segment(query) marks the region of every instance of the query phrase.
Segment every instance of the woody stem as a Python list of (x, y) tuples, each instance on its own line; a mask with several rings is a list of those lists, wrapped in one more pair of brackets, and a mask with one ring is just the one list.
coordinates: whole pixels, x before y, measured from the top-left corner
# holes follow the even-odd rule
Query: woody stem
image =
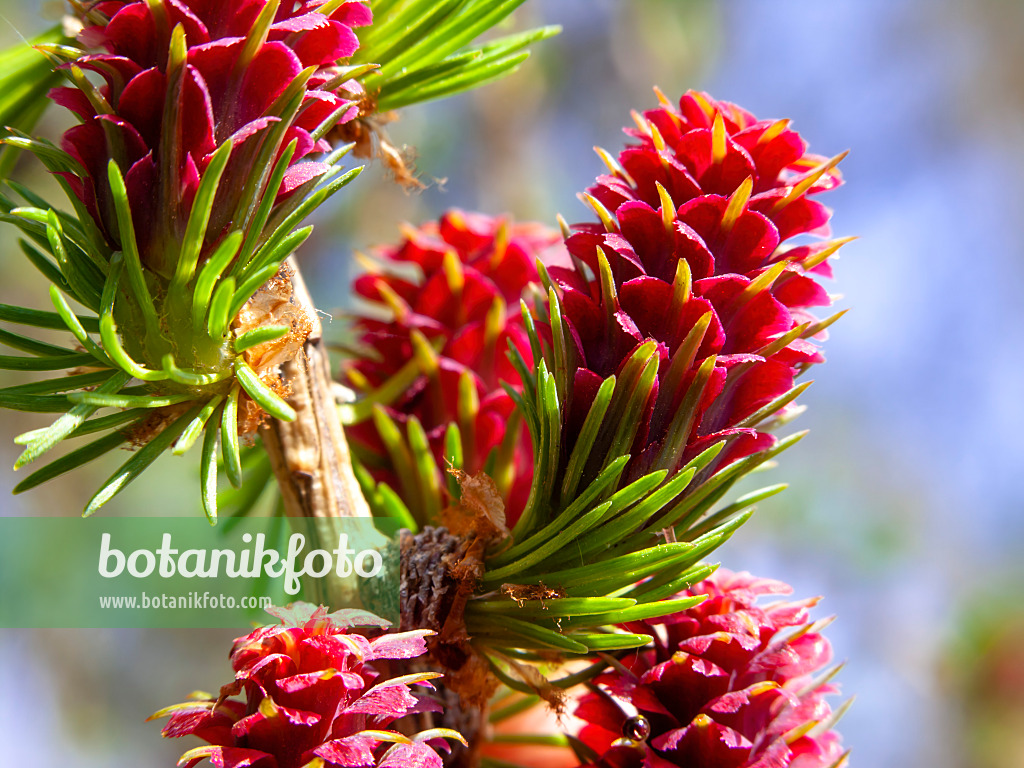
[(290, 391), (287, 400), (298, 416), (293, 422), (272, 420), (260, 428), (260, 436), (271, 462), (287, 516), (313, 518), (368, 517), (371, 513), (354, 475), (349, 448), (336, 410), (330, 366), (319, 318), (294, 259), (289, 259), (293, 292), (291, 299), (303, 312), (313, 327), (300, 354), (281, 366), (282, 381)]

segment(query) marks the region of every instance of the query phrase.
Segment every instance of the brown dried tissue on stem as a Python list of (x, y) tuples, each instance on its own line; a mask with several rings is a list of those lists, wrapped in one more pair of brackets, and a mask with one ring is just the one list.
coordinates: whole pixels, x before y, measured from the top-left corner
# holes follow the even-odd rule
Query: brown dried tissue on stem
[(484, 554), (488, 544), (508, 538), (503, 502), (494, 481), (483, 472), (471, 476), (455, 468), (449, 470), (460, 485), (461, 498), (442, 512), (443, 527), (428, 526), (415, 535), (406, 530), (401, 533), (401, 574), (400, 597), (402, 630), (428, 628), (436, 633), (426, 640), (434, 666), (445, 674), (437, 684), (437, 696), (444, 704), (444, 713), (440, 720), (431, 720), (428, 727), (449, 727), (459, 731), (470, 742), (468, 747), (456, 747), (444, 758), (445, 768), (463, 768), (479, 765), (479, 752), (486, 732), (489, 700), (499, 685), (486, 659), (473, 648), (465, 622), (465, 609), (484, 572)]
[(276, 277), (263, 286), (244, 307), (234, 325), (242, 331), (268, 323), (291, 326), (292, 332), (274, 346), (262, 345), (253, 349), (257, 371), (279, 367), (281, 393), (297, 414), (294, 422), (271, 419), (260, 426), (259, 433), (270, 460), (288, 516), (314, 518), (369, 517), (370, 511), (356, 480), (347, 443), (337, 412), (333, 391), (334, 387), (320, 320), (294, 259), (290, 257)]
[(489, 545), (511, 535), (505, 524), (504, 504), (493, 480), (483, 472), (470, 476), (460, 470), (451, 469), (460, 486), (461, 498), (441, 513), (444, 527), (426, 527), (416, 536), (404, 530), (401, 541), (402, 572), (400, 601), (402, 629), (429, 628), (438, 633), (428, 640), (428, 647), (435, 660), (447, 670), (445, 685), (460, 695), (468, 706), (482, 708), (498, 686), (486, 660), (473, 649), (465, 623), (465, 609), (484, 572), (484, 553)]

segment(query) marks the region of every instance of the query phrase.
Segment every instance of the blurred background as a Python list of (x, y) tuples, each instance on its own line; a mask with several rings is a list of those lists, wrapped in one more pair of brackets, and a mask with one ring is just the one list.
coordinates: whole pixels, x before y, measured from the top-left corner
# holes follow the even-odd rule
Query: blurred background
[[(853, 150), (842, 166), (848, 184), (828, 195), (835, 234), (861, 237), (843, 250), (833, 289), (852, 311), (835, 327), (797, 427), (812, 430), (760, 483), (789, 482), (791, 490), (768, 501), (719, 555), (725, 566), (789, 581), (798, 597), (824, 595), (818, 616), (837, 615), (829, 632), (837, 659), (848, 661), (839, 681), (856, 702), (839, 726), (856, 765), (874, 768), (1018, 768), (1024, 764), (1024, 512), (1020, 484), (1024, 471), (1024, 362), (1024, 240), (1017, 238), (1024, 215), (1024, 2), (992, 0), (534, 0), (516, 16), (516, 24), (562, 23), (564, 34), (540, 47), (519, 74), (470, 96), (407, 111), (389, 130), (394, 143), (408, 145), (428, 190), (408, 195), (374, 165), (318, 217), (316, 234), (301, 257), (318, 306), (344, 311), (352, 274), (351, 250), (396, 239), (398, 221), (421, 222), (455, 206), (553, 223), (559, 211), (571, 222), (589, 217), (575, 197), (603, 169), (591, 146), (618, 151), (630, 110), (655, 106), (654, 83), (674, 99), (689, 87), (738, 103), (762, 118), (788, 118), (820, 155)], [(144, 716), (198, 688), (213, 690), (228, 680), (229, 633), (214, 631), (0, 630), (0, 754), (4, 765), (171, 766), (188, 745), (163, 742)], [(108, 514), (197, 515), (189, 462), (167, 460), (114, 502)], [(1, 514), (77, 514), (95, 477), (80, 473), (25, 496), (0, 498)], [(45, 302), (41, 281), (22, 260), (5, 232), (0, 301)], [(42, 30), (41, 12), (55, 18), (52, 4), (1, 2), (0, 44)], [(11, 436), (44, 423), (40, 417), (4, 412), (0, 449), (0, 487), (13, 487)], [(46, 130), (61, 129), (56, 114)]]

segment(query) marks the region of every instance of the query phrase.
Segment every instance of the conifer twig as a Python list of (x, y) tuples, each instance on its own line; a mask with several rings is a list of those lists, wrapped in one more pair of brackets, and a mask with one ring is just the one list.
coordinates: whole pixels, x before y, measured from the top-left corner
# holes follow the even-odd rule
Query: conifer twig
[(353, 472), (349, 450), (335, 406), (332, 378), (320, 321), (295, 261), (291, 258), (286, 262), (292, 272), (293, 300), (306, 315), (313, 328), (303, 347), (304, 352), (281, 366), (282, 381), (290, 391), (286, 399), (297, 415), (293, 423), (272, 419), (259, 430), (281, 492), (286, 512), (291, 517), (370, 517), (370, 511)]

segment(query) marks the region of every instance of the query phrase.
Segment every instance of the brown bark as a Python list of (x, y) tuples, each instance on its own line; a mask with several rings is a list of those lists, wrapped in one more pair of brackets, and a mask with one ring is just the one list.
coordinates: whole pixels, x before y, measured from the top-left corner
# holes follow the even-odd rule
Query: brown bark
[(260, 435), (271, 462), (287, 514), (293, 517), (325, 518), (370, 516), (370, 511), (353, 472), (349, 449), (337, 412), (333, 391), (333, 379), (318, 315), (295, 263), (289, 258), (293, 288), (292, 301), (304, 312), (313, 327), (303, 347), (303, 353), (281, 365), (282, 381), (290, 393), (286, 399), (298, 415), (294, 422), (271, 420), (261, 427)]
[[(313, 326), (300, 354), (281, 365), (282, 384), (289, 393), (285, 398), (298, 415), (294, 422), (270, 420), (260, 428), (260, 436), (269, 457), (288, 516), (302, 518), (368, 517), (371, 513), (354, 476), (349, 450), (334, 401), (334, 386), (318, 315), (295, 263), (290, 260), (293, 301)], [(425, 547), (425, 554), (414, 558), (412, 534), (402, 531), (402, 629), (435, 628), (447, 654), (432, 646), (431, 657), (417, 660), (412, 665), (429, 668), (434, 662), (447, 674), (449, 685), (439, 684), (436, 692), (443, 701), (445, 713), (410, 716), (412, 732), (442, 725), (460, 731), (470, 743), (469, 749), (458, 745), (444, 759), (447, 768), (471, 768), (479, 764), (478, 752), (486, 722), (487, 696), (493, 689), (486, 663), (470, 651), (461, 609), (479, 574), (468, 574), (462, 579), (454, 578), (453, 567), (466, 558), (469, 541), (462, 537), (449, 537), (461, 556), (452, 561), (437, 562), (435, 548)], [(475, 689), (476, 695), (468, 702), (458, 689)], [(452, 591), (435, 584), (431, 580), (451, 581)], [(418, 563), (422, 571), (413, 580), (408, 573)], [(321, 600), (330, 605), (332, 596), (322, 594)], [(428, 528), (424, 535), (431, 536), (435, 530)], [(442, 528), (440, 538), (449, 541)], [(453, 674), (452, 665), (463, 668)], [(444, 610), (437, 610), (448, 597)], [(423, 614), (412, 617), (410, 611)], [(406, 594), (412, 588), (416, 595)]]

